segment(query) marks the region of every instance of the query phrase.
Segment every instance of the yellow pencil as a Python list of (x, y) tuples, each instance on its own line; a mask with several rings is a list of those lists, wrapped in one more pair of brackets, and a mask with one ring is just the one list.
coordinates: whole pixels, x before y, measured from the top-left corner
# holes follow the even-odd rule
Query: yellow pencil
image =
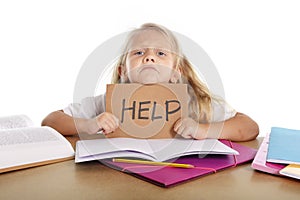
[(149, 165), (166, 166), (174, 167), (185, 168), (194, 168), (194, 166), (190, 164), (173, 163), (167, 162), (159, 162), (151, 161), (141, 160), (125, 159), (119, 158), (115, 158), (111, 160), (114, 162), (130, 163), (137, 164), (144, 164)]

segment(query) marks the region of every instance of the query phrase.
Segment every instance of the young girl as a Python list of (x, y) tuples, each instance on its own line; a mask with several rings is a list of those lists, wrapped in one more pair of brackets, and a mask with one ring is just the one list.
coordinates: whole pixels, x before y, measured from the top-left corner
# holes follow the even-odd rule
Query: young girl
[[(204, 83), (200, 81), (191, 64), (181, 52), (177, 41), (173, 33), (164, 27), (154, 24), (144, 24), (138, 29), (133, 30), (129, 35), (123, 53), (115, 67), (114, 73), (112, 79), (112, 83), (140, 83), (144, 84), (165, 83), (184, 83), (188, 85), (189, 101), (189, 117), (179, 119), (174, 125), (174, 131), (178, 134), (185, 138), (203, 139), (208, 138), (228, 139), (234, 141), (245, 141), (255, 139), (259, 131), (257, 124), (249, 117), (232, 109), (223, 99), (217, 98), (211, 95)], [(51, 113), (43, 120), (42, 125), (52, 127), (64, 135), (71, 135), (84, 132), (91, 134), (96, 134), (99, 130), (103, 130), (104, 134), (113, 134), (113, 131), (119, 126), (118, 119), (112, 114), (105, 111), (105, 95), (93, 97), (84, 98), (80, 104), (72, 104), (62, 110), (56, 111)]]

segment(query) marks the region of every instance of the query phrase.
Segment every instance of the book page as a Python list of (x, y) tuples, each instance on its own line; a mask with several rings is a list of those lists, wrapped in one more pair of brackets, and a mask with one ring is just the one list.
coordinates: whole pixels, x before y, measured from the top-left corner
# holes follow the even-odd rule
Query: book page
[[(21, 128), (4, 130), (0, 130), (0, 148), (3, 147), (11, 145), (19, 145), (24, 144), (37, 143), (49, 141), (57, 141), (60, 139), (50, 131), (46, 129), (42, 128), (36, 128), (38, 127), (32, 128), (27, 127), (25, 128)], [(43, 132), (42, 134), (40, 133)]]
[(150, 140), (149, 138), (148, 143), (149, 141), (150, 145), (154, 152), (154, 154), (158, 161), (164, 161), (182, 156), (189, 155), (195, 155), (204, 156), (207, 154), (229, 154), (238, 155), (239, 153), (235, 150), (222, 143), (216, 139), (210, 139), (198, 140), (178, 138), (179, 139), (172, 139)]
[[(76, 147), (76, 154), (81, 158), (93, 155), (95, 159), (103, 159), (108, 158), (119, 157), (123, 156), (126, 157), (130, 157), (145, 158), (144, 154), (145, 155), (150, 155), (145, 157), (149, 159), (154, 158), (151, 155), (152, 150), (146, 140), (141, 139), (125, 138), (115, 138), (107, 139), (103, 139), (89, 140), (82, 140), (77, 142)], [(77, 159), (78, 163), (81, 159)]]
[(0, 117), (0, 130), (7, 129), (11, 129), (25, 127), (30, 127), (34, 125), (33, 121), (27, 116), (25, 115), (14, 115), (12, 116)]
[(86, 162), (86, 161), (99, 160), (113, 158), (135, 158), (148, 160), (157, 161), (155, 160), (157, 159), (152, 156), (141, 152), (126, 150), (109, 152), (105, 153), (93, 154), (82, 156), (78, 155), (81, 154), (78, 152), (84, 152), (89, 150), (84, 145), (83, 143), (77, 143), (76, 149), (75, 162), (75, 163)]
[(4, 130), (0, 130), (0, 169), (21, 165), (50, 160), (74, 156), (74, 151), (70, 143), (59, 133), (53, 129), (49, 127), (25, 127), (27, 128), (8, 129)]
[(78, 162), (95, 159), (95, 160), (109, 158), (122, 157), (133, 157), (146, 159), (158, 161), (164, 161), (173, 158), (175, 158), (186, 155), (199, 154), (238, 154), (238, 152), (225, 145), (219, 141), (215, 139), (200, 140), (182, 139), (143, 139), (121, 138), (112, 138), (110, 139), (84, 140), (77, 142), (76, 155), (76, 161)]

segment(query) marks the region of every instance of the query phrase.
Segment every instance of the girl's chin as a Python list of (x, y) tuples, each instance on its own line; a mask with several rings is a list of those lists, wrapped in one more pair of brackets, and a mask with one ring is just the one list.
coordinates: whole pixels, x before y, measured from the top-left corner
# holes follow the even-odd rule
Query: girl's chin
[(141, 80), (143, 81), (139, 81), (139, 83), (144, 84), (153, 84), (160, 83), (156, 80)]
[(168, 80), (164, 80), (168, 78), (164, 77), (161, 77), (157, 75), (159, 74), (154, 73), (150, 74), (139, 74), (141, 75), (134, 77), (136, 78), (132, 77), (131, 76), (130, 82), (133, 82), (143, 84), (150, 84), (163, 83), (167, 83), (170, 81)]
[(139, 76), (138, 81), (139, 83), (146, 84), (153, 84), (161, 82), (157, 76), (156, 74), (150, 74), (152, 75)]

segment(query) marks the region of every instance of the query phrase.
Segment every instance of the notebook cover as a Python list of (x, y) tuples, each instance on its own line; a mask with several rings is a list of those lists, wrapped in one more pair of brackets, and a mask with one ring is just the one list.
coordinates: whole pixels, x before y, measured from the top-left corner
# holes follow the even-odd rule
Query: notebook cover
[(281, 170), (280, 171), (279, 173), (283, 175), (297, 179), (299, 179), (300, 181), (300, 165), (292, 164), (291, 164), (287, 166)]
[(269, 142), (269, 133), (267, 133), (261, 144), (255, 157), (253, 161), (251, 166), (253, 169), (268, 173), (278, 175), (280, 175), (279, 171), (285, 167), (285, 165), (281, 164), (267, 162), (267, 158)]
[(197, 155), (191, 156), (185, 156), (177, 159), (173, 162), (180, 163), (191, 164), (195, 166), (195, 168), (188, 169), (169, 167), (156, 166), (144, 165), (131, 164), (127, 163), (116, 163), (109, 160), (101, 160), (102, 163), (111, 167), (115, 169), (120, 170), (134, 176), (162, 187), (168, 187), (176, 185), (198, 177), (216, 172), (216, 171), (230, 167), (234, 167), (239, 164), (252, 160), (255, 156), (257, 150), (235, 143), (225, 140), (219, 140), (224, 144), (238, 151), (240, 155), (208, 155), (202, 158)]
[(267, 157), (267, 161), (272, 162), (290, 164), (300, 164), (300, 148), (299, 144), (300, 138), (300, 130), (295, 130), (283, 128), (276, 127), (272, 127), (272, 129), (270, 135), (268, 153)]

